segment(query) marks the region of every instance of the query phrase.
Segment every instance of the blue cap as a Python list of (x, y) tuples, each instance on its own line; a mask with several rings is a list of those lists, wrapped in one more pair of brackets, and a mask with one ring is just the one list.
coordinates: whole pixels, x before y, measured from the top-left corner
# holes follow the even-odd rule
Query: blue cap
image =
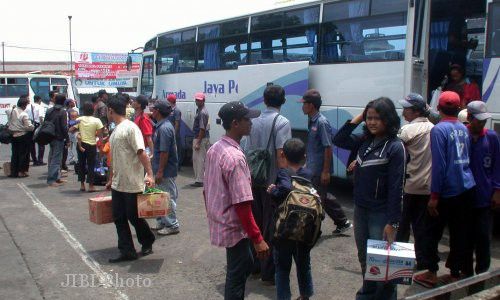
[(427, 104), (421, 95), (416, 93), (411, 93), (403, 99), (398, 101), (403, 108), (414, 108), (425, 109), (427, 105)]

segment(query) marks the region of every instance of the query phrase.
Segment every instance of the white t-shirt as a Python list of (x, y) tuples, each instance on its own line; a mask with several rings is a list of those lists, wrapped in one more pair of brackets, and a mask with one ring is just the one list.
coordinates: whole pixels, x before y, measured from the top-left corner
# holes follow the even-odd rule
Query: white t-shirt
[(111, 188), (119, 192), (134, 193), (143, 192), (145, 187), (144, 178), (144, 169), (138, 157), (137, 152), (141, 150), (145, 151), (145, 147), (142, 134), (138, 126), (133, 122), (129, 120), (125, 120), (116, 126), (110, 138), (110, 142), (112, 159), (112, 169), (113, 173), (112, 184)]
[(26, 107), (25, 111), (28, 115), (30, 120), (39, 123), (40, 121), (40, 105), (36, 103), (31, 103)]

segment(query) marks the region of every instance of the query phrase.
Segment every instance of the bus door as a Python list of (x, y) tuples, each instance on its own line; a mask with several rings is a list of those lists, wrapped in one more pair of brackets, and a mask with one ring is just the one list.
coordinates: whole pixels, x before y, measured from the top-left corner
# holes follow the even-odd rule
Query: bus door
[(428, 45), (429, 41), (429, 31), (431, 4), (431, 0), (409, 0), (407, 35), (407, 45), (405, 53), (405, 95), (411, 92), (420, 93), (426, 100), (428, 97), (428, 73), (429, 67), (428, 63), (429, 49)]

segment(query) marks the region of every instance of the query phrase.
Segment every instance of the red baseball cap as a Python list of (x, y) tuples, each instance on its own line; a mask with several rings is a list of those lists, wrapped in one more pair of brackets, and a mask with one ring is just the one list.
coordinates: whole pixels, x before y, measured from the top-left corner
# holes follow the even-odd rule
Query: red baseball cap
[(167, 99), (169, 102), (176, 102), (176, 95), (172, 93), (173, 94), (168, 94)]
[(456, 92), (450, 91), (445, 91), (440, 95), (439, 100), (439, 106), (444, 107), (449, 107), (451, 108), (456, 107), (456, 108), (460, 107), (460, 97)]
[(205, 101), (205, 94), (201, 92), (197, 92), (195, 95), (195, 100), (198, 100)]

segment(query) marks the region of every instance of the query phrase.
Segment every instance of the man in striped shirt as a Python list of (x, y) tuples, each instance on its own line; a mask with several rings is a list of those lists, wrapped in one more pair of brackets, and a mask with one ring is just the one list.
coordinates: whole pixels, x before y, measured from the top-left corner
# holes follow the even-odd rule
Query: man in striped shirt
[(211, 241), (213, 245), (226, 248), (227, 270), (225, 288), (225, 299), (244, 299), (246, 278), (250, 275), (253, 264), (252, 243), (259, 259), (269, 256), (269, 248), (255, 222), (252, 212), (251, 201), (253, 201), (250, 172), (245, 157), (239, 144), (242, 137), (250, 133), (252, 123), (250, 119), (260, 116), (260, 111), (247, 109), (241, 102), (229, 102), (220, 109), (219, 114), (226, 134), (208, 150), (205, 163), (204, 182), (204, 194)]

